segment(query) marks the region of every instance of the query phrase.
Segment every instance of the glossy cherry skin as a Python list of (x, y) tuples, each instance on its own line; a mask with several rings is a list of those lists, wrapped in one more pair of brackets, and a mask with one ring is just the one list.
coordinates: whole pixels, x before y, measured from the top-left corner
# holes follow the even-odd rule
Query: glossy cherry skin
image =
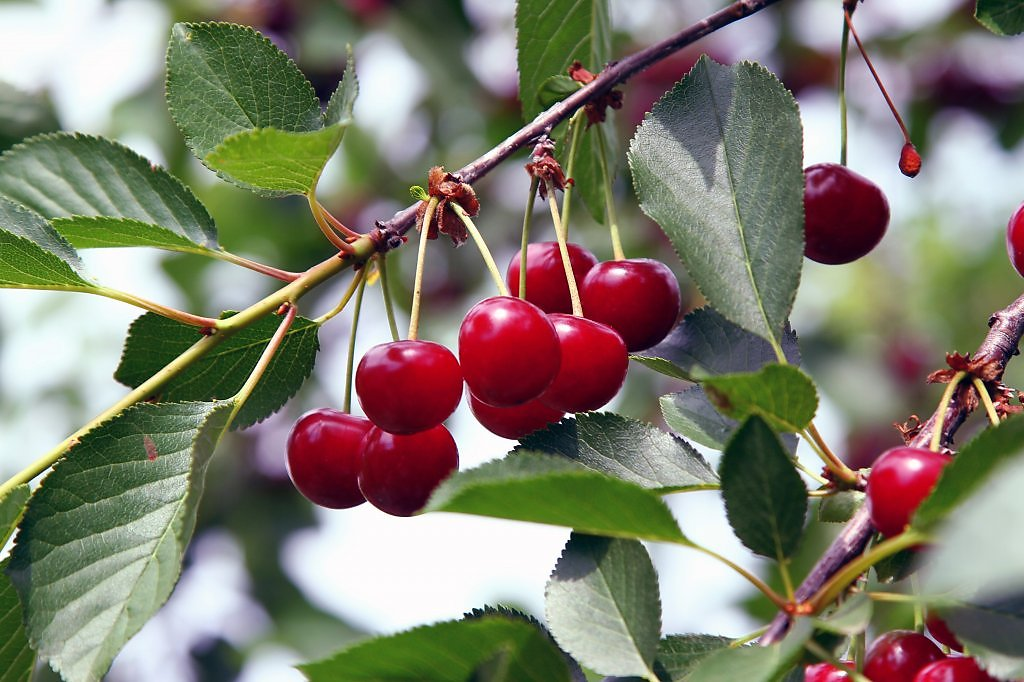
[(1011, 263), (1018, 273), (1024, 276), (1024, 202), (1015, 211), (1012, 215), (1007, 226), (1006, 244), (1009, 257)]
[(453, 413), (461, 400), (463, 379), (460, 365), (452, 352), (442, 344), (420, 340), (406, 340), (380, 344), (368, 350), (359, 363), (355, 375), (355, 389), (364, 413), (376, 426), (392, 433), (407, 434), (425, 430), (441, 423)]
[(992, 677), (982, 669), (974, 658), (968, 657), (952, 657), (931, 663), (919, 670), (912, 682), (997, 682), (996, 678)]
[(583, 412), (598, 409), (609, 401), (618, 393), (624, 382), (628, 367), (628, 356), (625, 344), (617, 332), (608, 326), (589, 319), (563, 314), (548, 315), (554, 325), (561, 345), (561, 364), (557, 375), (551, 385), (540, 397), (540, 401), (551, 408), (565, 412)]
[(392, 434), (375, 427), (370, 429), (362, 443), (363, 455), (362, 468), (358, 479), (359, 489), (370, 503), (386, 513), (397, 516), (411, 516), (423, 507), (436, 487), (458, 468), (459, 457), (456, 443), (448, 430), (441, 424), (430, 429), (407, 435)]
[(939, 643), (958, 653), (963, 651), (963, 646), (954, 633), (950, 629), (944, 620), (935, 613), (928, 613), (925, 620), (925, 624), (929, 634)]
[(876, 682), (913, 682), (918, 671), (930, 663), (944, 659), (944, 655), (934, 643), (922, 634), (907, 630), (893, 630), (878, 637), (867, 650), (863, 672), (866, 677)]
[(826, 662), (820, 662), (814, 664), (806, 665), (804, 673), (804, 678), (805, 682), (847, 682), (850, 678), (847, 671), (837, 668), (830, 663)]
[(499, 296), (480, 301), (468, 312), (461, 325), (459, 335), (459, 355), (466, 384), (476, 397), (487, 404), (499, 407), (508, 407), (525, 403), (537, 397), (546, 390), (556, 376), (560, 362), (560, 344), (554, 326), (541, 309), (525, 300), (507, 296)]
[[(527, 244), (527, 257), (526, 299), (548, 313), (572, 313), (572, 305), (566, 276), (558, 243), (549, 241)], [(573, 243), (566, 243), (575, 282), (578, 289), (585, 276), (598, 261), (595, 255), (580, 245)], [(519, 295), (521, 264), (521, 254), (517, 253), (510, 261), (506, 275), (506, 281), (510, 291), (515, 296)]]
[(496, 435), (514, 440), (519, 439), (558, 421), (565, 416), (565, 412), (549, 407), (536, 398), (528, 402), (510, 407), (497, 407), (489, 405), (470, 393), (469, 398), (469, 409), (484, 428)]
[(294, 485), (306, 498), (320, 506), (338, 509), (355, 507), (365, 501), (357, 482), (362, 460), (362, 441), (372, 425), (368, 419), (328, 408), (321, 408), (302, 415), (293, 426), (287, 440), (286, 449), (287, 470)]
[(838, 163), (820, 163), (805, 168), (805, 256), (817, 262), (828, 264), (845, 264), (858, 259), (870, 252), (882, 239), (886, 231), (890, 216), (888, 201), (879, 187), (863, 176)]
[(659, 261), (651, 259), (629, 259), (599, 263), (593, 267), (584, 279), (580, 292), (584, 316), (610, 326), (621, 335), (629, 353), (650, 348), (665, 338), (678, 319), (681, 305), (681, 295), (678, 281), (669, 267)]
[(923, 500), (928, 496), (934, 487), (942, 470), (951, 460), (949, 456), (921, 448), (907, 447), (897, 447), (884, 452), (874, 463), (868, 478), (866, 489), (871, 521), (877, 530), (887, 537), (902, 533)]

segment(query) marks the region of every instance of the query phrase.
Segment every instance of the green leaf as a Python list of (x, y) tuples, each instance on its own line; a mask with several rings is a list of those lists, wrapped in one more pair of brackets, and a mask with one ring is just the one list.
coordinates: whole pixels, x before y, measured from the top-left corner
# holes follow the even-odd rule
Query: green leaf
[(96, 287), (80, 275), (81, 263), (77, 253), (51, 226), (42, 216), (20, 205), (0, 197), (0, 287), (23, 288), (86, 290)]
[(538, 91), (537, 96), (538, 101), (542, 110), (546, 109), (576, 92), (584, 85), (579, 82), (564, 74), (552, 75), (543, 81)]
[(321, 107), (313, 88), (292, 60), (262, 35), (251, 28), (227, 23), (179, 23), (174, 25), (168, 47), (166, 95), (171, 115), (196, 157), (203, 160), (225, 139), (243, 131), (265, 128), (294, 132), (314, 132), (322, 127)]
[(775, 682), (789, 669), (794, 666), (802, 654), (804, 645), (812, 633), (812, 626), (808, 619), (796, 619), (787, 636), (779, 643), (764, 647), (755, 645), (720, 649), (701, 659), (691, 674), (685, 678), (686, 682), (722, 682), (726, 681), (761, 682)]
[(776, 78), (759, 65), (747, 63), (724, 67), (703, 56), (688, 75), (656, 104), (636, 132), (627, 154), (642, 209), (661, 226), (675, 247), (692, 278), (712, 306), (731, 322), (780, 346), (799, 282), (803, 258), (803, 215), (802, 128), (795, 100)]
[[(231, 397), (242, 387), (279, 325), (280, 320), (275, 315), (268, 315), (255, 323), (237, 331), (213, 350), (178, 374), (165, 385), (158, 397), (163, 401), (217, 400)], [(311, 373), (319, 347), (317, 324), (307, 318), (297, 317), (259, 383), (234, 420), (232, 428), (244, 428), (260, 421), (280, 409), (298, 390)], [(199, 337), (194, 327), (147, 312), (135, 320), (131, 326), (115, 379), (132, 388), (137, 387), (196, 342)]]
[(47, 91), (33, 92), (23, 91), (4, 81), (0, 81), (0, 152), (33, 135), (59, 130), (60, 126), (51, 100)]
[(474, 469), (458, 472), (441, 484), (428, 503), (425, 511), (445, 511), (570, 527), (588, 534), (689, 544), (664, 502), (654, 493), (627, 482), (598, 473), (560, 457), (523, 451), (484, 464)]
[(645, 488), (670, 491), (717, 488), (717, 476), (701, 455), (688, 443), (649, 424), (610, 413), (580, 413), (573, 419), (566, 419), (524, 438), (516, 450), (530, 450), (563, 456), (596, 471), (625, 480)]
[(975, 16), (980, 23), (995, 34), (1002, 35), (1015, 35), (1024, 32), (1024, 4), (1019, 0), (978, 0), (976, 5)]
[(668, 426), (675, 432), (695, 442), (715, 450), (722, 450), (737, 427), (738, 423), (720, 413), (709, 401), (702, 387), (694, 386), (680, 392), (663, 396), (659, 400), (662, 413)]
[[(631, 358), (667, 375), (694, 382), (711, 376), (755, 371), (777, 359), (771, 345), (762, 338), (747, 331), (729, 321), (708, 305), (690, 312), (660, 344)], [(800, 365), (800, 354), (796, 334), (788, 326), (781, 341), (787, 360), (792, 365)]]
[(167, 599), (179, 575), (184, 552), (193, 532), (207, 464), (232, 409), (231, 402), (174, 404), (137, 404), (84, 436), (54, 468), (30, 499), (12, 554), (8, 573), (25, 606), (27, 628), (33, 648), (70, 682), (98, 680), (118, 652)]
[(212, 250), (196, 244), (189, 239), (169, 229), (132, 219), (102, 216), (74, 216), (65, 218), (56, 218), (51, 221), (54, 229), (77, 248), (138, 247), (149, 247), (175, 251), (196, 252), (200, 253)]
[(545, 590), (546, 618), (552, 634), (560, 647), (586, 667), (605, 675), (630, 675), (655, 677), (651, 668), (659, 642), (661, 626), (661, 606), (657, 575), (647, 551), (639, 541), (597, 537), (572, 533)]
[(736, 535), (744, 545), (761, 556), (782, 561), (795, 551), (801, 539), (808, 505), (806, 487), (778, 438), (765, 421), (753, 415), (742, 425), (724, 450), (719, 469), (727, 517)]
[(342, 78), (329, 100), (324, 113), (324, 125), (329, 128), (338, 125), (347, 125), (352, 121), (355, 102), (358, 95), (358, 82), (355, 71), (355, 65), (352, 47), (347, 45), (347, 54), (346, 67)]
[(22, 607), (18, 595), (6, 573), (9, 560), (4, 560), (0, 565), (0, 682), (29, 682), (34, 667), (35, 655), (31, 649), (22, 619)]
[[(111, 234), (103, 235), (104, 246), (148, 246), (154, 238), (151, 233), (171, 232), (193, 245), (208, 249), (217, 249), (217, 234), (212, 218), (191, 191), (176, 178), (128, 148), (108, 139), (71, 133), (60, 133), (38, 136), (16, 146), (0, 156), (0, 193), (50, 219), (79, 216), (129, 219), (132, 230), (118, 230), (119, 241), (111, 243)], [(84, 232), (89, 223), (83, 222), (71, 233), (64, 236), (75, 246), (93, 246)], [(84, 236), (83, 244), (75, 240)]]
[(813, 381), (799, 369), (790, 365), (769, 364), (756, 372), (717, 376), (706, 379), (701, 383), (712, 404), (726, 415), (741, 421), (752, 414), (767, 420), (775, 430), (794, 433), (805, 429), (813, 419), (818, 406), (818, 399)]
[(959, 604), (954, 608), (941, 611), (941, 617), (962, 642), (969, 645), (972, 653), (981, 647), (994, 656), (1018, 658), (1018, 665), (1024, 664), (1024, 589), (1014, 593)]
[(22, 516), (25, 505), (31, 494), (28, 484), (21, 484), (13, 489), (0, 500), (0, 548), (2, 548), (13, 533)]
[[(699, 662), (716, 651), (730, 647), (733, 642), (732, 638), (703, 634), (669, 635), (660, 641), (654, 665), (654, 671), (661, 682), (682, 682)], [(639, 682), (641, 678), (633, 677), (608, 677), (603, 682)]]
[(847, 598), (829, 614), (814, 619), (817, 628), (840, 635), (852, 636), (865, 631), (871, 621), (873, 610), (873, 602), (865, 593), (858, 593)]
[(844, 523), (850, 520), (856, 512), (864, 503), (866, 496), (862, 491), (847, 490), (833, 493), (821, 498), (818, 507), (818, 520), (827, 523)]
[(525, 682), (569, 682), (570, 676), (561, 653), (542, 630), (524, 620), (496, 615), (485, 615), (457, 621), (448, 621), (421, 627), (386, 637), (379, 637), (355, 644), (324, 660), (298, 666), (311, 682), (463, 682), (472, 678), (475, 671), (502, 654), (507, 679)]

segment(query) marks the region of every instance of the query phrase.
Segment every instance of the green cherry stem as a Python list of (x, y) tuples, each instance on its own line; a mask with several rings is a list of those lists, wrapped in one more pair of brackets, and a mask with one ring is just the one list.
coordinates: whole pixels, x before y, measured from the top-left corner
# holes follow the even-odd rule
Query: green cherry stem
[(243, 385), (233, 397), (234, 406), (228, 420), (228, 424), (232, 423), (250, 396), (265, 373), (277, 352), (283, 343), (297, 315), (297, 308), (294, 304), (284, 303), (280, 312), (284, 316), (274, 334), (263, 351), (259, 359)]
[(572, 209), (571, 200), (574, 190), (574, 184), (571, 180), (574, 176), (577, 157), (584, 127), (583, 123), (585, 112), (581, 107), (569, 120), (569, 140), (568, 155), (565, 170), (566, 176), (569, 180), (563, 190), (562, 213), (564, 218), (563, 225), (567, 229)]
[(852, 680), (855, 682), (872, 682), (862, 674), (850, 669), (833, 654), (815, 640), (811, 639), (804, 643), (804, 648), (810, 653), (816, 657), (831, 664), (835, 668), (846, 672), (844, 679)]
[(953, 395), (960, 383), (967, 375), (967, 371), (958, 371), (951, 379), (944, 391), (939, 403), (940, 407), (936, 412), (936, 421), (929, 445), (929, 449), (936, 453), (940, 450), (946, 409), (953, 397)]
[(848, 56), (849, 36), (850, 32), (844, 11), (844, 18), (840, 50), (838, 82), (838, 95), (840, 115), (840, 162), (842, 166), (847, 166), (848, 130), (848, 115), (846, 91), (846, 71)]
[(127, 292), (104, 286), (99, 286), (94, 288), (84, 289), (84, 291), (133, 305), (137, 307), (160, 315), (187, 325), (203, 328), (218, 329), (223, 321), (213, 318), (196, 315), (169, 307), (143, 298)]
[(567, 227), (560, 217), (553, 184), (550, 180), (545, 182), (549, 205), (565, 273), (572, 306), (572, 315), (582, 318), (583, 314), (579, 292), (577, 287), (567, 246)]
[(982, 380), (976, 376), (972, 376), (972, 381), (981, 401), (984, 406), (991, 424), (998, 425), (1001, 421), (987, 388)]
[(536, 176), (532, 176), (523, 222), (520, 255), (520, 267), (517, 297), (522, 298), (526, 298), (527, 276), (527, 254), (533, 218), (533, 208), (539, 188), (539, 180)]
[(805, 440), (822, 460), (828, 469), (838, 478), (846, 484), (856, 485), (859, 479), (858, 474), (845, 464), (829, 447), (812, 421), (801, 433)]
[(337, 305), (328, 312), (313, 320), (318, 326), (323, 324), (342, 312), (365, 279), (365, 270), (367, 266), (358, 270), (350, 283), (348, 288)]
[(390, 287), (387, 268), (387, 253), (381, 253), (376, 256), (375, 260), (378, 269), (385, 311), (388, 322), (391, 335), (393, 341), (400, 340)]
[(620, 261), (625, 259), (625, 254), (622, 246), (612, 187), (612, 179), (608, 157), (607, 146), (604, 135), (603, 128), (599, 128), (595, 132), (598, 142), (599, 155), (598, 155), (605, 199), (605, 209), (612, 246), (614, 260)]
[(354, 377), (354, 366), (357, 332), (360, 320), (363, 296), (368, 277), (363, 274), (369, 264), (357, 273), (358, 285), (353, 306), (353, 315), (350, 330), (346, 361), (346, 374), (343, 411), (347, 413), (351, 413), (352, 395), (352, 389)]
[(419, 316), (422, 294), (423, 273), (425, 261), (426, 247), (431, 224), (439, 202), (438, 196), (431, 196), (427, 204), (420, 230), (420, 239), (418, 247), (412, 302), (410, 313), (410, 321), (407, 338), (411, 340), (416, 340), (418, 335)]
[(454, 202), (450, 202), (450, 205), (468, 230), (478, 248), (487, 268), (495, 283), (500, 296), (509, 296), (509, 291), (481, 234), (471, 218), (460, 205)]

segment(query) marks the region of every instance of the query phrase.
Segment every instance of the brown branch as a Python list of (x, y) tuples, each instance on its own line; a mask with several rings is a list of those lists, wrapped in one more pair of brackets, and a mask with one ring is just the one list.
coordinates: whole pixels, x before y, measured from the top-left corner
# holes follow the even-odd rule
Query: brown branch
[[(865, 504), (854, 515), (840, 534), (814, 567), (795, 592), (797, 602), (808, 600), (823, 586), (828, 579), (854, 558), (862, 553), (875, 531), (870, 522)], [(990, 330), (972, 357), (976, 361), (991, 362), (996, 374), (995, 381), (1000, 380), (1007, 364), (1013, 356), (1019, 354), (1018, 346), (1024, 333), (1024, 294), (1007, 307), (993, 314), (989, 320)], [(937, 410), (921, 427), (908, 445), (916, 447), (928, 447), (940, 415), (943, 414), (940, 443), (950, 447), (954, 435), (978, 402), (969, 395), (974, 389), (970, 382), (962, 382), (947, 405), (938, 405)], [(790, 616), (779, 612), (758, 642), (765, 646), (778, 642), (784, 637), (791, 623)]]
[[(728, 6), (662, 41), (610, 64), (585, 86), (539, 115), (534, 120), (474, 161), (453, 173), (463, 182), (471, 184), (487, 174), (517, 151), (533, 144), (580, 108), (604, 95), (639, 72), (717, 30), (774, 4), (780, 0), (738, 0)], [(377, 241), (383, 249), (393, 248), (402, 243), (399, 238), (412, 228), (418, 204), (414, 204), (399, 212), (385, 222), (378, 222), (377, 227), (383, 234)]]

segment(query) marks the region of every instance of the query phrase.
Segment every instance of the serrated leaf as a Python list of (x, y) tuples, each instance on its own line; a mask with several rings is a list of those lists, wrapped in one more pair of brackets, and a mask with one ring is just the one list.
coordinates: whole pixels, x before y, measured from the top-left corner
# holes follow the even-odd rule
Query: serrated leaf
[(811, 423), (817, 410), (818, 398), (813, 381), (799, 369), (790, 365), (768, 364), (757, 372), (723, 375), (706, 379), (702, 382), (702, 386), (710, 401), (721, 411), (728, 416), (741, 421), (753, 414), (769, 422), (775, 430), (794, 433), (801, 431)]
[(814, 619), (817, 628), (837, 634), (851, 636), (864, 632), (870, 623), (873, 612), (873, 602), (865, 593), (858, 593), (847, 598), (829, 614)]
[(22, 484), (15, 487), (0, 500), (0, 549), (4, 546), (20, 520), (26, 503), (30, 496), (31, 492), (28, 484)]
[[(106, 246), (147, 246), (160, 235), (168, 231), (196, 246), (206, 249), (217, 249), (217, 234), (213, 219), (191, 191), (175, 177), (123, 145), (104, 138), (67, 133), (37, 136), (0, 155), (0, 193), (51, 219), (76, 216), (117, 218), (132, 221), (119, 230), (108, 231), (100, 237)], [(75, 230), (64, 236), (76, 247), (94, 246), (86, 229), (91, 223), (84, 221), (74, 224)], [(97, 227), (109, 224), (101, 221)]]
[(738, 423), (722, 414), (713, 406), (700, 386), (694, 386), (680, 392), (663, 396), (659, 400), (662, 413), (668, 426), (675, 432), (697, 443), (716, 450), (722, 450), (730, 437), (737, 427)]
[(529, 450), (559, 455), (602, 473), (620, 478), (645, 488), (670, 491), (717, 488), (718, 478), (704, 458), (688, 443), (649, 424), (611, 413), (580, 413), (573, 419), (566, 419), (524, 438), (516, 450)]
[(562, 73), (550, 76), (542, 82), (538, 90), (537, 98), (542, 111), (546, 109), (569, 96), (577, 91), (582, 87), (581, 83)]
[(27, 630), (34, 649), (70, 682), (98, 680), (108, 668), (115, 655), (167, 599), (179, 575), (183, 556), (195, 525), (196, 508), (203, 490), (206, 466), (229, 417), (233, 403), (137, 404), (85, 435), (53, 469), (30, 500), (7, 570), (25, 606)]
[(359, 88), (355, 70), (354, 54), (351, 45), (348, 44), (346, 66), (342, 79), (331, 96), (324, 112), (324, 125), (328, 127), (339, 125), (347, 125), (352, 121), (354, 107)]
[(755, 645), (720, 649), (701, 659), (690, 675), (685, 678), (687, 682), (722, 682), (726, 681), (761, 682), (775, 682), (790, 668), (794, 666), (802, 654), (804, 645), (811, 636), (813, 629), (808, 619), (800, 618), (795, 621), (788, 635), (779, 643), (763, 647)]
[(588, 534), (689, 544), (664, 502), (654, 493), (627, 482), (601, 474), (561, 457), (523, 451), (469, 470), (457, 472), (440, 485), (424, 511), (445, 511), (570, 527)]
[[(733, 638), (703, 634), (668, 635), (660, 641), (654, 665), (654, 671), (661, 682), (682, 682), (694, 667), (702, 660), (716, 651), (731, 647)], [(606, 677), (603, 682), (640, 682), (640, 677)]]
[(980, 23), (992, 32), (999, 35), (1015, 35), (1024, 32), (1024, 4), (1018, 0), (978, 0), (976, 5), (975, 16)]
[(34, 666), (35, 658), (22, 622), (22, 607), (18, 595), (6, 573), (9, 560), (0, 561), (0, 682), (29, 682)]
[[(231, 397), (242, 387), (279, 325), (277, 316), (269, 315), (239, 331), (170, 380), (161, 391), (158, 399), (165, 401), (215, 400)], [(275, 412), (296, 393), (311, 372), (319, 349), (318, 324), (306, 318), (297, 317), (259, 383), (239, 412), (232, 424), (232, 428), (244, 428), (260, 421)], [(120, 363), (115, 371), (115, 379), (132, 388), (137, 387), (196, 342), (199, 337), (195, 328), (152, 313), (146, 313), (135, 320), (131, 326)]]
[(42, 216), (20, 205), (0, 197), (0, 286), (14, 288), (62, 289), (83, 291), (95, 288), (94, 284), (86, 281), (80, 273), (81, 263), (76, 252), (50, 225)]
[(953, 608), (941, 611), (941, 617), (961, 642), (970, 645), (971, 652), (983, 647), (986, 652), (1001, 657), (1024, 659), (1024, 589), (1014, 593), (962, 603)]
[(324, 660), (298, 666), (311, 682), (378, 682), (385, 680), (392, 682), (466, 682), (478, 668), (500, 655), (506, 656), (503, 662), (510, 679), (532, 682), (570, 682), (569, 672), (561, 654), (543, 631), (523, 620), (495, 615), (487, 615), (456, 621), (448, 621), (358, 643)]
[(228, 23), (178, 23), (173, 26), (168, 48), (166, 95), (171, 115), (196, 157), (203, 160), (225, 139), (243, 131), (265, 128), (294, 132), (314, 132), (322, 127), (321, 107), (313, 88), (292, 60), (266, 38), (251, 28)]
[(713, 307), (733, 323), (779, 346), (799, 282), (803, 256), (803, 215), (802, 128), (794, 97), (764, 68), (751, 62), (728, 67), (716, 63), (703, 56), (689, 74), (656, 104), (635, 133), (627, 156), (642, 209), (661, 226), (675, 247), (693, 280)]
[(719, 469), (723, 497), (729, 522), (740, 541), (755, 553), (781, 562), (795, 551), (802, 537), (808, 503), (806, 487), (778, 438), (765, 421), (753, 415), (740, 427), (724, 450)]
[(647, 551), (639, 541), (597, 537), (572, 533), (545, 589), (545, 612), (551, 632), (560, 647), (586, 667), (603, 675), (633, 675), (655, 677), (651, 667), (661, 634), (661, 598), (658, 589), (658, 577)]
[[(685, 380), (696, 381), (711, 376), (755, 371), (767, 364), (776, 362), (777, 358), (770, 344), (762, 338), (732, 323), (708, 305), (688, 313), (662, 343), (631, 358), (664, 374)], [(782, 346), (788, 362), (794, 365), (800, 365), (800, 354), (796, 335), (788, 325), (782, 339)]]

